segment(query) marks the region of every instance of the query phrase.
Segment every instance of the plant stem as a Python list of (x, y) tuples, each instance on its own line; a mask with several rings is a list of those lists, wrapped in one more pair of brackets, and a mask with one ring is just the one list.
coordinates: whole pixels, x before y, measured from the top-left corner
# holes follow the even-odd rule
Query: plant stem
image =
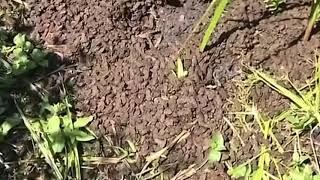
[(310, 38), (314, 23), (314, 20), (311, 19), (308, 23), (308, 25), (305, 32), (303, 39), (303, 41), (308, 41)]
[(308, 41), (310, 38), (313, 27), (316, 21), (317, 21), (319, 9), (320, 7), (320, 0), (315, 0), (312, 7), (310, 18), (303, 38), (304, 41)]

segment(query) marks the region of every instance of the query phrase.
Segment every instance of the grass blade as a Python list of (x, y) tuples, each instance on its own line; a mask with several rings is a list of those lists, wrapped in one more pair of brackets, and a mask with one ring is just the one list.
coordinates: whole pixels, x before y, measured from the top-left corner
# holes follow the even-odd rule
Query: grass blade
[[(74, 159), (73, 160), (75, 171), (75, 175), (77, 180), (81, 180), (81, 168), (79, 154), (77, 146), (77, 142), (75, 141), (76, 142), (71, 142), (70, 146), (70, 150), (73, 155)], [(70, 127), (69, 128), (73, 130), (74, 129), (74, 125), (72, 121), (72, 114), (69, 107), (69, 102), (67, 97), (66, 96), (64, 100), (67, 108), (67, 114), (70, 125)]]
[(278, 85), (277, 81), (268, 75), (262, 72), (260, 72), (256, 70), (252, 70), (252, 71), (256, 76), (259, 79), (268, 85), (268, 86), (276, 91), (286, 97), (292, 101), (303, 110), (308, 112), (308, 111), (312, 110), (310, 109), (311, 105), (307, 102), (305, 102), (305, 100), (303, 98), (287, 89), (279, 84)]
[(208, 29), (207, 29), (200, 45), (200, 51), (203, 52), (209, 41), (212, 33), (213, 33), (224, 11), (226, 7), (229, 2), (229, 0), (220, 0), (218, 5), (214, 12), (214, 14), (212, 18), (211, 19)]

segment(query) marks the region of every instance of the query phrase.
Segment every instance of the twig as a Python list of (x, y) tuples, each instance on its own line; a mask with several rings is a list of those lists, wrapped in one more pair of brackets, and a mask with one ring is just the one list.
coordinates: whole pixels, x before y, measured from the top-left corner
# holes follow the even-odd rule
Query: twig
[[(146, 173), (146, 170), (150, 170), (148, 168), (151, 163), (156, 160), (159, 160), (163, 155), (167, 153), (178, 143), (187, 138), (190, 134), (190, 132), (184, 130), (168, 145), (164, 148), (154, 153), (152, 153), (148, 156), (144, 159), (146, 159), (146, 163), (140, 172), (140, 173), (135, 174), (135, 175), (137, 179), (141, 179), (142, 175)], [(154, 167), (150, 169), (157, 169)]]
[(240, 135), (231, 122), (225, 117), (222, 119), (227, 122), (227, 123), (230, 127), (232, 130), (236, 135), (240, 141), (240, 142), (243, 148), (245, 145), (245, 144)]
[(198, 167), (194, 167), (197, 165), (195, 164), (194, 164), (188, 167), (188, 168), (178, 172), (173, 178), (170, 179), (173, 180), (184, 180), (189, 178), (198, 172), (208, 161), (208, 159), (204, 160)]
[(62, 65), (60, 66), (56, 69), (51, 72), (50, 72), (43, 76), (39, 78), (32, 82), (33, 83), (40, 81), (51, 75), (61, 71), (64, 70), (65, 66), (66, 65)]

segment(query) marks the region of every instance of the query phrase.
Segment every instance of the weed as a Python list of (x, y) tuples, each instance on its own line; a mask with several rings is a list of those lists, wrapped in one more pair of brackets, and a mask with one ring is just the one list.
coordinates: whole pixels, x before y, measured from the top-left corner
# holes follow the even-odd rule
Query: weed
[(251, 168), (250, 163), (247, 167), (247, 165), (240, 165), (236, 167), (229, 167), (228, 172), (227, 172), (230, 177), (231, 175), (231, 178), (236, 179), (243, 177), (244, 177), (246, 180), (251, 172)]
[(294, 152), (292, 156), (292, 162), (289, 168), (287, 173), (281, 178), (284, 180), (292, 180), (305, 179), (318, 180), (320, 177), (320, 175), (316, 175), (316, 174), (312, 168), (307, 162), (309, 159), (310, 161), (310, 157), (302, 155), (300, 151), (297, 147), (297, 144), (295, 144), (294, 148)]
[[(95, 136), (86, 126), (92, 121), (93, 117), (86, 117), (80, 118), (75, 116), (70, 109), (72, 107), (67, 98), (63, 98), (61, 103), (50, 103), (48, 99), (50, 94), (39, 92), (39, 89), (30, 89), (25, 87), (35, 87), (28, 78), (35, 74), (39, 68), (44, 68), (48, 67), (47, 53), (40, 47), (35, 46), (24, 34), (13, 34), (0, 28), (0, 116), (2, 120), (0, 123), (0, 140), (3, 141), (10, 130), (22, 122), (29, 131), (31, 136), (42, 156), (52, 169), (56, 179), (66, 179), (70, 177), (77, 179), (81, 179), (81, 164), (78, 149), (79, 143), (95, 139)], [(15, 103), (17, 108), (10, 107)], [(33, 99), (26, 103), (25, 99)], [(67, 97), (66, 92), (63, 92), (64, 96)], [(14, 97), (14, 103), (11, 97)], [(36, 96), (33, 92), (37, 92)]]
[(47, 145), (46, 143), (42, 141), (41, 137), (39, 135), (33, 127), (22, 111), (22, 110), (19, 106), (16, 100), (15, 101), (16, 107), (20, 115), (23, 120), (24, 124), (29, 131), (33, 140), (34, 140), (45, 158), (46, 161), (50, 166), (53, 170), (55, 174), (57, 179), (63, 179), (63, 177), (59, 170), (58, 166), (56, 165), (54, 157), (50, 150), (46, 145)]
[[(12, 111), (10, 105), (11, 101), (10, 94), (19, 91), (18, 86), (22, 84), (17, 82), (22, 82), (26, 79), (26, 74), (30, 74), (34, 70), (39, 67), (46, 67), (48, 62), (46, 58), (46, 53), (38, 47), (36, 47), (27, 39), (25, 35), (18, 34), (13, 37), (12, 38), (13, 34), (1, 29), (0, 30), (0, 116), (3, 121), (1, 122), (0, 139), (3, 139), (5, 135), (7, 135), (10, 129), (22, 122), (20, 117), (18, 113)], [(27, 92), (23, 89), (23, 95)]]
[(31, 136), (38, 146), (41, 153), (46, 159), (46, 161), (53, 169), (57, 179), (66, 179), (69, 175), (77, 179), (81, 179), (80, 160), (78, 150), (78, 143), (89, 141), (95, 139), (95, 135), (86, 129), (86, 126), (94, 119), (91, 117), (76, 118), (70, 111), (71, 106), (67, 98), (64, 98), (63, 103), (58, 103), (52, 105), (45, 101), (41, 106), (40, 116), (35, 118), (27, 118), (17, 103), (17, 108), (24, 120), (24, 123), (31, 134)]
[(243, 177), (247, 180), (251, 176), (252, 172), (251, 163), (265, 153), (265, 151), (262, 151), (261, 153), (256, 156), (237, 166), (232, 167), (232, 166), (227, 163), (226, 164), (227, 168), (228, 166), (228, 172), (227, 170), (228, 175), (232, 177), (233, 178), (237, 179)]

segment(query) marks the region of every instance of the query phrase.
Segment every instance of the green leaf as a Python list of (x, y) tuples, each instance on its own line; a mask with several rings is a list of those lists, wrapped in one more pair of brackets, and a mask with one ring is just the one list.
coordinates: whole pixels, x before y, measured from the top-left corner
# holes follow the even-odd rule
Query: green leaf
[(13, 66), (12, 66), (14, 70), (17, 70), (17, 73), (15, 74), (18, 74), (25, 71), (28, 67), (28, 65), (29, 61), (27, 56), (25, 55), (21, 55), (23, 56), (16, 57), (15, 61), (13, 62)]
[(53, 116), (48, 119), (47, 129), (47, 133), (52, 134), (57, 134), (61, 132), (61, 128), (60, 127), (61, 121), (59, 116)]
[(72, 134), (74, 135), (77, 141), (85, 142), (90, 141), (96, 138), (93, 136), (92, 135), (80, 130), (73, 130)]
[(312, 180), (312, 176), (313, 172), (312, 168), (308, 165), (305, 165), (303, 169), (303, 171), (304, 177), (309, 179)]
[(297, 168), (292, 169), (289, 173), (290, 178), (293, 180), (304, 180), (304, 176), (302, 172), (300, 172), (299, 167), (295, 167)]
[(245, 180), (250, 180), (251, 171), (252, 169), (251, 170), (251, 165), (249, 164), (244, 177)]
[(11, 117), (8, 117), (1, 125), (3, 135), (7, 135), (10, 130), (14, 127), (21, 123), (22, 122), (20, 117), (16, 114)]
[(12, 47), (2, 46), (1, 51), (3, 54), (8, 54), (12, 52), (15, 48), (16, 47)]
[(25, 55), (25, 54), (22, 48), (15, 48), (13, 51), (13, 53), (14, 57), (18, 58), (19, 57)]
[(220, 161), (221, 157), (221, 152), (220, 151), (212, 150), (209, 152), (208, 160), (211, 162), (215, 162)]
[(180, 79), (186, 77), (188, 75), (188, 71), (185, 71), (184, 68), (182, 61), (183, 60), (179, 57), (176, 62), (176, 72), (175, 72), (178, 78)]
[(65, 104), (63, 103), (56, 103), (58, 104), (49, 105), (51, 104), (46, 104), (45, 107), (46, 110), (51, 111), (49, 112), (53, 115), (58, 115), (64, 112), (65, 112), (66, 108)]
[(264, 156), (264, 162), (265, 168), (269, 168), (271, 159), (270, 158), (270, 154), (268, 153), (266, 153), (262, 156)]
[(67, 169), (72, 169), (70, 168), (74, 167), (75, 157), (75, 153), (74, 155), (73, 151), (71, 151), (69, 152), (68, 153), (66, 157), (68, 159), (64, 161), (68, 162), (67, 163)]
[(315, 175), (314, 177), (313, 175), (313, 180), (320, 180), (320, 175)]
[(262, 180), (264, 175), (264, 170), (262, 168), (258, 168), (257, 170), (252, 173), (252, 180)]
[(219, 131), (218, 133), (215, 133), (212, 137), (211, 143), (210, 145), (212, 150), (221, 151), (225, 150), (226, 149), (224, 145), (224, 140), (222, 135)]
[(87, 117), (77, 118), (77, 119), (74, 123), (74, 128), (79, 128), (87, 126), (89, 122), (90, 123), (93, 119), (93, 116), (91, 116)]
[(54, 114), (59, 114), (65, 112), (66, 108), (66, 105), (63, 103), (59, 103), (52, 105), (52, 106)]
[(310, 103), (311, 102), (305, 101), (305, 97), (301, 95), (301, 92), (293, 92), (289, 90), (277, 82), (277, 80), (276, 80), (269, 75), (262, 72), (256, 70), (252, 70), (252, 71), (256, 76), (258, 79), (262, 81), (266, 84), (271, 88), (289, 99), (295, 103), (300, 109), (304, 111), (309, 112), (312, 110), (312, 107)]
[(268, 11), (270, 11), (274, 12), (280, 9), (280, 5), (284, 4), (285, 2), (285, 0), (267, 0), (263, 1), (266, 3), (266, 8), (270, 10)]
[(26, 41), (25, 44), (25, 45), (24, 49), (28, 51), (29, 52), (32, 48), (33, 50), (33, 46), (31, 42), (30, 41)]
[(91, 130), (87, 127), (84, 129), (87, 129), (85, 130), (89, 132), (87, 133), (89, 133), (95, 137), (97, 139), (98, 138), (96, 134)]
[(70, 130), (71, 132), (72, 130), (73, 129), (74, 129), (73, 123), (71, 118), (67, 115), (66, 115), (62, 117), (62, 121), (65, 128), (66, 129)]
[(231, 177), (236, 179), (242, 177), (244, 177), (245, 176), (247, 171), (247, 167), (244, 165), (240, 165), (234, 168), (229, 169), (227, 172), (227, 174), (231, 176)]
[(44, 53), (44, 51), (37, 48), (33, 49), (33, 50), (31, 54), (32, 59), (34, 60), (42, 66), (45, 67), (49, 66), (48, 65), (48, 60), (46, 59), (46, 55), (48, 54)]
[(21, 47), (22, 48), (25, 44), (26, 40), (26, 36), (23, 34), (18, 34), (14, 37), (13, 41), (14, 43), (17, 47)]
[(59, 135), (51, 136), (52, 137), (51, 140), (52, 142), (51, 147), (54, 153), (58, 153), (62, 152), (65, 146), (65, 139), (63, 135), (61, 134), (57, 134)]

